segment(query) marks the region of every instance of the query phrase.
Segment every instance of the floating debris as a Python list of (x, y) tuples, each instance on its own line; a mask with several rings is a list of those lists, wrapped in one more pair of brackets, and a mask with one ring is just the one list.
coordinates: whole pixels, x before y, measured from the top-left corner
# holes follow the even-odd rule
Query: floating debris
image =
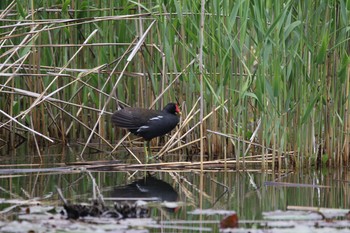
[(72, 204), (64, 204), (64, 208), (67, 214), (67, 219), (76, 219), (87, 216), (96, 217), (104, 216), (105, 217), (110, 217), (118, 219), (133, 218), (149, 218), (149, 208), (145, 205), (141, 205), (137, 202), (133, 203), (125, 202), (119, 203), (115, 203), (113, 207), (109, 208), (95, 201), (92, 205)]
[(223, 219), (220, 222), (220, 227), (221, 229), (230, 228), (238, 228), (238, 217), (236, 213), (232, 214), (231, 214), (227, 216)]

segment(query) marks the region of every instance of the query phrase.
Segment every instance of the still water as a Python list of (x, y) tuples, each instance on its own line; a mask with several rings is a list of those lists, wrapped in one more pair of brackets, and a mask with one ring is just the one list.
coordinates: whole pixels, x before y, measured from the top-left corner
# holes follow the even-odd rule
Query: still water
[[(17, 153), (0, 157), (1, 162), (0, 171), (0, 198), (7, 199), (26, 200), (38, 197), (49, 196), (44, 203), (56, 206), (64, 205), (57, 194), (56, 187), (60, 188), (65, 198), (72, 203), (90, 202), (92, 196), (99, 193), (105, 198), (115, 197), (119, 198), (130, 197), (150, 199), (155, 198), (164, 202), (181, 202), (180, 207), (168, 208), (152, 208), (151, 213), (152, 218), (165, 221), (185, 221), (198, 220), (198, 217), (190, 212), (201, 207), (204, 209), (236, 211), (240, 221), (249, 220), (262, 220), (264, 212), (280, 210), (286, 210), (288, 206), (301, 206), (331, 208), (349, 208), (349, 174), (347, 170), (312, 170), (284, 171), (277, 173), (269, 171), (263, 172), (258, 169), (247, 171), (236, 171), (232, 170), (220, 171), (206, 171), (202, 173), (194, 170), (190, 171), (114, 171), (109, 167), (86, 171), (83, 164), (72, 166), (67, 164), (77, 161), (77, 156), (74, 151), (69, 149), (63, 153), (57, 153), (50, 151), (43, 152), (41, 157), (42, 165), (38, 156), (30, 153), (22, 154)], [(112, 159), (109, 155), (99, 153), (86, 155), (86, 161), (98, 161)], [(202, 217), (201, 221), (219, 221), (221, 217), (215, 216)], [(0, 212), (7, 208), (10, 204), (0, 204)], [(125, 158), (120, 163), (132, 163), (131, 158)], [(16, 220), (13, 214), (9, 220)], [(210, 227), (217, 230), (217, 226)]]

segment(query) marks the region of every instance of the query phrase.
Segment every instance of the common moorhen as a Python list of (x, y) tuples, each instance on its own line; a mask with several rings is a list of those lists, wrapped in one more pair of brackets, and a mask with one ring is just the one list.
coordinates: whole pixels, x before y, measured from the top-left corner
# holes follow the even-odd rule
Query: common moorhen
[(150, 150), (149, 143), (150, 140), (156, 137), (164, 135), (174, 129), (179, 122), (179, 118), (180, 110), (178, 105), (174, 103), (168, 103), (162, 111), (154, 110), (139, 108), (125, 107), (118, 110), (113, 114), (111, 120), (118, 127), (128, 129), (132, 133), (145, 139), (147, 143), (148, 150)]

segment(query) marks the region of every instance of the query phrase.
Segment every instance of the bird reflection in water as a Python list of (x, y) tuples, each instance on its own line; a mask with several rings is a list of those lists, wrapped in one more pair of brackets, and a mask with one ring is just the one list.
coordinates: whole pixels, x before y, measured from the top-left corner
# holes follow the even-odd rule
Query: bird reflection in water
[[(116, 198), (120, 200), (131, 201), (139, 201), (137, 200), (160, 202), (178, 202), (178, 194), (174, 188), (170, 184), (151, 175), (144, 176), (145, 177), (135, 181), (127, 185), (123, 186), (115, 187), (111, 193), (111, 197)], [(176, 212), (179, 206), (173, 207), (166, 207), (165, 209), (170, 212)]]

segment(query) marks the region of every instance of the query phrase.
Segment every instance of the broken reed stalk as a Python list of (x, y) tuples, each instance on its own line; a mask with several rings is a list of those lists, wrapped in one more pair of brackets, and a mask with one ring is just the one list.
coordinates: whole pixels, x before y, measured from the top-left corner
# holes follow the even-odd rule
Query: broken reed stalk
[[(95, 165), (91, 162), (88, 163), (91, 165), (85, 165), (83, 169), (88, 169), (95, 170), (102, 169), (107, 166), (109, 168), (113, 170), (155, 170), (153, 169), (160, 170), (177, 170), (198, 169), (200, 172), (202, 164), (204, 169), (223, 169), (229, 167), (235, 166), (239, 163), (243, 163), (242, 159), (238, 161), (234, 160), (212, 160), (214, 161), (192, 162), (173, 162), (159, 163), (137, 164), (99, 164), (97, 160), (97, 165)], [(263, 155), (246, 158), (245, 163), (247, 165), (255, 166), (260, 164), (261, 160), (265, 160), (265, 163), (272, 164), (273, 160), (272, 158), (272, 154), (266, 155), (265, 159)], [(71, 165), (75, 165), (72, 162)], [(80, 166), (78, 162), (79, 167)]]

